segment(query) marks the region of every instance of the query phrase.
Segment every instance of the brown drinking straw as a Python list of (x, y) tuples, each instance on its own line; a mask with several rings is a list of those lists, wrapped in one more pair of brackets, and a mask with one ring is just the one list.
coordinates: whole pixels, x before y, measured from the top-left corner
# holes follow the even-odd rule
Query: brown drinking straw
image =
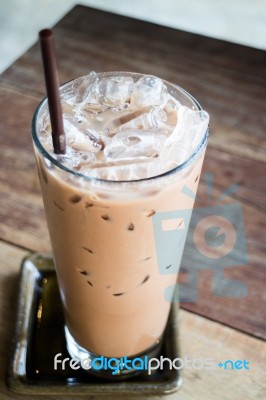
[(48, 102), (51, 123), (52, 131), (52, 138), (54, 150), (55, 154), (64, 154), (66, 151), (66, 141), (63, 122), (62, 114), (62, 110), (59, 92), (59, 83), (57, 67), (56, 61), (55, 46), (54, 40), (53, 31), (49, 29), (45, 29), (41, 31), (40, 30), (39, 34), (42, 56)]

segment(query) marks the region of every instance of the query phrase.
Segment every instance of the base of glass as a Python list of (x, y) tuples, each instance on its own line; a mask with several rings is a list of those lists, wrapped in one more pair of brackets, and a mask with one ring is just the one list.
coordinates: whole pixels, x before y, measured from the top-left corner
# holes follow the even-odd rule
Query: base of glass
[(78, 344), (70, 333), (67, 327), (65, 325), (65, 330), (66, 346), (70, 356), (74, 360), (87, 372), (101, 378), (119, 380), (145, 373), (147, 374), (148, 366), (148, 359), (156, 357), (160, 354), (162, 344), (162, 340), (157, 344), (149, 348), (144, 352), (129, 357), (127, 356), (117, 358), (115, 357), (107, 357), (90, 352)]

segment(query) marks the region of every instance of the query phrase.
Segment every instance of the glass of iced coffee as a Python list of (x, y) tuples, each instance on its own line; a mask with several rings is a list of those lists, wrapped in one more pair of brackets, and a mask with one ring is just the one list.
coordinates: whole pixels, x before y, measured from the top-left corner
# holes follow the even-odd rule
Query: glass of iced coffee
[[(86, 358), (90, 362), (102, 356), (110, 358), (156, 356), (160, 348), (171, 304), (165, 297), (165, 290), (175, 284), (185, 238), (169, 249), (165, 244), (156, 242), (153, 221), (158, 213), (184, 209), (192, 211), (194, 200), (185, 194), (183, 188), (187, 187), (196, 194), (208, 136), (208, 114), (202, 110), (198, 102), (182, 88), (153, 76), (124, 72), (92, 73), (63, 85), (60, 89), (67, 153), (56, 155), (53, 149), (47, 99), (43, 100), (34, 114), (32, 133), (44, 203), (59, 286), (64, 310), (66, 342), (69, 354), (83, 362)], [(110, 372), (94, 368), (92, 372), (109, 377)], [(120, 376), (136, 372), (121, 366)], [(158, 251), (165, 262), (158, 266)]]

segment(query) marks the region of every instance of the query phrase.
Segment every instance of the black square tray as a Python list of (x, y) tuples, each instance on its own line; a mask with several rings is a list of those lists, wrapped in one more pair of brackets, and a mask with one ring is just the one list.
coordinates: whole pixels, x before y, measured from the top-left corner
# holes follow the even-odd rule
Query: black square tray
[[(144, 395), (158, 396), (173, 393), (181, 386), (180, 370), (159, 370), (154, 374), (150, 375), (146, 372), (123, 381), (107, 381), (93, 376), (81, 369), (75, 370), (68, 368), (54, 371), (53, 364), (55, 354), (62, 353), (62, 358), (69, 357), (66, 347), (64, 332), (64, 321), (61, 302), (53, 262), (51, 256), (40, 254), (32, 254), (23, 260), (21, 268), (16, 327), (10, 363), (7, 373), (7, 383), (10, 390), (25, 394), (68, 395), (87, 396), (91, 395), (112, 396), (122, 396), (131, 395), (135, 396)], [(161, 352), (164, 357), (168, 357), (172, 360), (179, 357), (176, 307), (173, 306), (169, 318)]]

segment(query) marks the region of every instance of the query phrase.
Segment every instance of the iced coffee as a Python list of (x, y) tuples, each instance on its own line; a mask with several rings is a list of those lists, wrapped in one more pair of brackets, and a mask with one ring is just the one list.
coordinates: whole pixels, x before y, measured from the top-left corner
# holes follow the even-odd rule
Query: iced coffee
[[(67, 343), (70, 353), (77, 357), (82, 352), (109, 357), (132, 356), (147, 353), (161, 343), (171, 304), (165, 297), (165, 289), (176, 283), (178, 264), (184, 243), (177, 243), (174, 252), (166, 247), (159, 250), (165, 253), (165, 265), (158, 267), (158, 250), (155, 238), (153, 219), (157, 213), (182, 209), (192, 210), (194, 200), (183, 191), (185, 186), (196, 194), (205, 151), (208, 133), (208, 115), (190, 95), (182, 89), (153, 76), (119, 72), (97, 74), (93, 72), (88, 75), (68, 83), (60, 89), (67, 146), (66, 155), (54, 155), (47, 102), (43, 101), (36, 112), (33, 124), (33, 136), (41, 185), (58, 280), (65, 314)], [(175, 229), (183, 229), (181, 222)]]

